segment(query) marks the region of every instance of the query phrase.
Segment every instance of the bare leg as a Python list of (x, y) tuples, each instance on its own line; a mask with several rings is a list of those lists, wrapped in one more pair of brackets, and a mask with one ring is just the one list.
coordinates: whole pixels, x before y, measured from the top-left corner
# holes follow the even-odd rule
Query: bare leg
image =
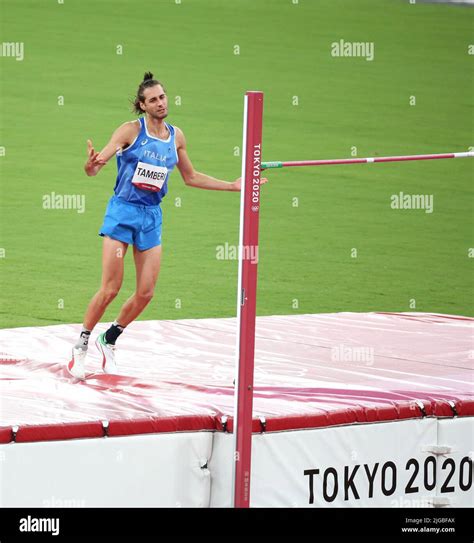
[(89, 330), (92, 330), (103, 315), (108, 305), (111, 303), (118, 293), (122, 284), (124, 267), (124, 257), (128, 248), (128, 244), (112, 239), (108, 237), (104, 237), (103, 244), (102, 267), (102, 278), (100, 290), (94, 296), (90, 302), (84, 318), (84, 327)]
[(121, 326), (125, 327), (138, 317), (152, 299), (156, 282), (159, 274), (161, 259), (161, 246), (157, 246), (145, 251), (140, 251), (133, 246), (136, 271), (136, 292), (124, 303), (116, 320)]

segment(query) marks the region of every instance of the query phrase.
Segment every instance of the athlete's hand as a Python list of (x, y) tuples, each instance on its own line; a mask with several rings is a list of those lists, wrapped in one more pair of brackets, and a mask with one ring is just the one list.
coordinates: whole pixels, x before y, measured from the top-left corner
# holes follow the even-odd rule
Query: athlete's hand
[(100, 152), (95, 152), (91, 139), (87, 140), (88, 152), (88, 159), (84, 167), (85, 171), (88, 176), (95, 176), (98, 172), (106, 163), (106, 161), (99, 157)]
[[(241, 176), (232, 183), (235, 191), (240, 191), (241, 189)], [(268, 182), (268, 179), (266, 178), (261, 178), (260, 181), (260, 185), (264, 184)]]

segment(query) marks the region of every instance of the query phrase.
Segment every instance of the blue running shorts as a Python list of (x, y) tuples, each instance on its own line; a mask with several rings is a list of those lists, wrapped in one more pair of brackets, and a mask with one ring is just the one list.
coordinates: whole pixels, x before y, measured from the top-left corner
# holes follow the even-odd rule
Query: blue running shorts
[(114, 195), (110, 200), (107, 207), (103, 224), (99, 232), (99, 236), (107, 236), (113, 239), (121, 241), (125, 243), (135, 245), (141, 252), (161, 244), (162, 218), (162, 211), (160, 205), (153, 206), (130, 203)]

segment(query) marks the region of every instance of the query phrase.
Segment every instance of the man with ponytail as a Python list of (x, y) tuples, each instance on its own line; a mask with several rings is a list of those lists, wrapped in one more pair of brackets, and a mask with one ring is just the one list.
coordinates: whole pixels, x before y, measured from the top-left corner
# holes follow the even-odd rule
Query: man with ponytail
[(168, 190), (169, 176), (176, 165), (186, 185), (209, 190), (240, 191), (241, 187), (240, 177), (232, 182), (223, 181), (195, 171), (187, 153), (185, 136), (179, 128), (165, 122), (168, 112), (168, 101), (164, 85), (147, 72), (138, 88), (133, 106), (140, 119), (124, 123), (115, 130), (106, 146), (99, 152), (95, 151), (92, 142), (88, 140), (88, 156), (84, 169), (88, 176), (96, 176), (112, 157), (116, 155), (118, 172), (113, 195), (108, 203), (103, 224), (98, 233), (103, 237), (102, 272), (101, 286), (90, 302), (84, 317), (83, 326), (79, 339), (72, 349), (72, 356), (67, 368), (71, 375), (79, 379), (85, 379), (85, 361), (90, 334), (103, 315), (107, 307), (117, 295), (122, 285), (125, 255), (129, 245), (133, 245), (133, 253), (136, 270), (136, 290), (120, 309), (116, 319), (107, 331), (98, 336), (96, 344), (101, 354), (103, 372), (111, 374), (118, 373), (115, 357), (115, 343), (126, 327), (139, 316), (153, 297), (161, 261), (161, 237), (162, 213), (160, 205)]

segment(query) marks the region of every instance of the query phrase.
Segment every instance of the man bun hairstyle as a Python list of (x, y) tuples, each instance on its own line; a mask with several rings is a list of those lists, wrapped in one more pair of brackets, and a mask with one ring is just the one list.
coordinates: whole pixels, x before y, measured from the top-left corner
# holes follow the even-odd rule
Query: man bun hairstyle
[(144, 75), (143, 80), (140, 84), (137, 91), (136, 96), (133, 102), (133, 109), (136, 114), (140, 115), (144, 113), (139, 103), (145, 101), (144, 92), (145, 89), (152, 87), (156, 85), (161, 85), (165, 93), (166, 92), (162, 83), (154, 78), (153, 73), (147, 71)]

